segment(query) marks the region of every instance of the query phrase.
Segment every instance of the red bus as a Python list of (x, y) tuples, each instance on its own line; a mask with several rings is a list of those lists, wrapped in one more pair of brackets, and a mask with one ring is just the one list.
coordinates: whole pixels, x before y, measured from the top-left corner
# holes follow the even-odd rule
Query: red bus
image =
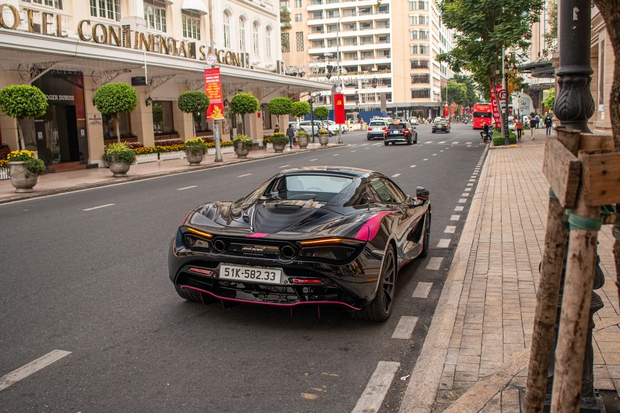
[(493, 120), (492, 112), (492, 108), (491, 104), (484, 104), (474, 103), (473, 113), (472, 124), (473, 129), (483, 129), (483, 122), (490, 126), (492, 125), (492, 118)]

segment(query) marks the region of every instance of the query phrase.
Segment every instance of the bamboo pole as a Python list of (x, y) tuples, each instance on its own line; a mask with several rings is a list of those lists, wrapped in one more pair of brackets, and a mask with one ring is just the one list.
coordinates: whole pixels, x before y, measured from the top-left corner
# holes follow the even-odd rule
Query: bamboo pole
[[(567, 263), (564, 285), (562, 308), (555, 358), (555, 368), (551, 413), (577, 413), (580, 408), (580, 404), (585, 352), (590, 318), (590, 308), (596, 261), (597, 231), (581, 229), (572, 229), (570, 235)], [(595, 219), (600, 217), (600, 207), (588, 207), (585, 202), (583, 188), (580, 187), (575, 207), (572, 212), (579, 217), (587, 219)]]
[(563, 267), (566, 254), (568, 229), (561, 222), (566, 219), (565, 210), (557, 199), (550, 198), (545, 241), (545, 246), (542, 263), (541, 274), (537, 298), (537, 304), (532, 336), (530, 357), (525, 398), (525, 413), (537, 413), (543, 410), (547, 385), (549, 364), (554, 347), (553, 338), (557, 312), (557, 306)]

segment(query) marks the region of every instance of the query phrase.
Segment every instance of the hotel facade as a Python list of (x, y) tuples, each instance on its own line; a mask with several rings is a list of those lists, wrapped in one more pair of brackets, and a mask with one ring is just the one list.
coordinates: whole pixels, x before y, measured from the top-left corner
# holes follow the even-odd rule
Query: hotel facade
[[(435, 60), (437, 55), (451, 50), (451, 33), (442, 23), (434, 0), (320, 0), (283, 0), (279, 3), (289, 10), (291, 21), (291, 28), (282, 32), (284, 37), (282, 55), (288, 73), (332, 84), (345, 95), (345, 108), (349, 119), (364, 110), (384, 110), (395, 116), (433, 117), (442, 114), (446, 96), (441, 97), (441, 87), (446, 85), (453, 74), (446, 65)], [(329, 94), (324, 94), (324, 101), (329, 102)]]
[[(284, 96), (293, 98), (301, 93), (330, 89), (323, 83), (284, 75), (284, 64), (281, 58), (280, 41), (279, 4), (274, 0), (241, 0), (229, 1), (199, 0), (0, 0), (0, 88), (16, 84), (31, 84), (40, 88), (47, 97), (49, 105), (46, 115), (33, 121), (34, 132), (24, 143), (27, 149), (35, 150), (47, 163), (51, 153), (58, 154), (60, 161), (101, 167), (104, 145), (117, 140), (114, 117), (100, 114), (93, 104), (94, 93), (101, 85), (112, 82), (122, 82), (132, 85), (138, 93), (139, 103), (134, 112), (122, 114), (119, 121), (121, 139), (152, 147), (161, 140), (184, 140), (193, 137), (195, 125), (199, 136), (213, 135), (213, 124), (202, 115), (198, 117), (181, 112), (177, 105), (178, 95), (187, 90), (204, 90), (204, 69), (212, 67), (220, 67), (225, 118), (221, 123), (221, 138), (225, 140), (235, 133), (239, 119), (228, 111), (229, 100), (238, 92), (252, 92), (262, 105), (258, 113), (243, 116), (245, 132), (257, 142), (275, 127), (275, 118), (267, 110), (267, 104), (273, 97)], [(14, 150), (20, 147), (16, 121), (0, 111), (0, 140)]]

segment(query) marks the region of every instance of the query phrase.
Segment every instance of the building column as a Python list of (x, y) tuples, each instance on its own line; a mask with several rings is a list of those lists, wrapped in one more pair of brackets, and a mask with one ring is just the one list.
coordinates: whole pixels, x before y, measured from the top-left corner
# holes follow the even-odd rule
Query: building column
[(91, 77), (84, 76), (84, 97), (86, 120), (86, 132), (88, 144), (88, 159), (91, 164), (97, 164), (102, 168), (104, 165), (103, 159), (104, 145), (104, 139), (102, 115), (93, 104), (93, 98), (95, 93), (96, 87)]
[(145, 147), (150, 147), (155, 146), (155, 141), (154, 136), (153, 125), (152, 106), (147, 106), (146, 101), (150, 94), (147, 90), (147, 86), (137, 86), (135, 88), (138, 93), (138, 105), (131, 114), (131, 132), (138, 136), (138, 142), (142, 143)]
[[(174, 128), (179, 134), (181, 140), (185, 141), (194, 137), (193, 118), (193, 114), (188, 114), (181, 111), (178, 107), (178, 97), (177, 100), (173, 101), (173, 118)], [(187, 86), (184, 84), (177, 84), (178, 94), (179, 95), (187, 90)]]

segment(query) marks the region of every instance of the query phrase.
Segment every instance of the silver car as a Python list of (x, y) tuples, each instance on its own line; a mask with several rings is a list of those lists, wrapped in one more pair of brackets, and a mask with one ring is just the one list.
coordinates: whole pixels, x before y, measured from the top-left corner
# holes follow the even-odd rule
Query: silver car
[(367, 132), (367, 140), (380, 139), (384, 139), (386, 132), (388, 128), (389, 124), (387, 120), (379, 119), (375, 119), (370, 121), (368, 125)]

